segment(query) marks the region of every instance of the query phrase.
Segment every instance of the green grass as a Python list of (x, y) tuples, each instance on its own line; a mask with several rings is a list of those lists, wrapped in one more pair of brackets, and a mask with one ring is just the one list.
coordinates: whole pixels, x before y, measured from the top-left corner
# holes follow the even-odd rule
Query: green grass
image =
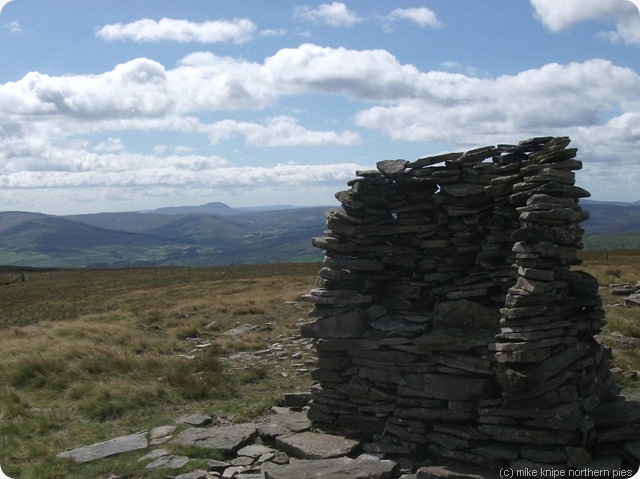
[[(292, 373), (286, 377), (263, 365), (234, 369), (221, 355), (266, 348), (294, 331), (299, 318), (304, 315), (296, 305), (286, 304), (308, 291), (317, 273), (317, 264), (279, 264), (248, 267), (38, 271), (24, 273), (28, 280), (0, 287), (0, 425), (0, 465), (11, 478), (68, 478), (107, 477), (111, 473), (128, 477), (164, 478), (163, 472), (148, 473), (136, 460), (141, 454), (131, 454), (83, 465), (54, 458), (60, 452), (173, 422), (181, 413), (198, 412), (248, 421), (279, 401), (287, 391), (309, 388), (312, 379)], [(241, 324), (262, 324), (268, 315), (273, 328), (234, 337), (222, 333)], [(196, 352), (188, 338), (195, 337), (212, 345)], [(8, 282), (20, 275), (12, 270), (0, 274), (0, 282)]]
[[(281, 401), (285, 392), (308, 389), (312, 381), (308, 375), (261, 365), (236, 368), (222, 356), (262, 349), (296, 332), (299, 319), (306, 317), (307, 305), (289, 304), (313, 287), (319, 264), (303, 263), (200, 268), (194, 267), (40, 271), (25, 272), (27, 280), (0, 287), (0, 466), (13, 479), (87, 478), (117, 476), (156, 479), (164, 478), (166, 471), (147, 472), (137, 459), (142, 453), (128, 454), (83, 465), (54, 458), (59, 452), (170, 423), (184, 413), (198, 412), (238, 421), (251, 420)], [(598, 277), (609, 323), (602, 334), (640, 337), (640, 309), (617, 307), (622, 298), (609, 295), (608, 283), (635, 282), (640, 279), (640, 250), (581, 251), (584, 264), (578, 267)], [(637, 348), (610, 341), (625, 394), (640, 392), (639, 381), (629, 377), (632, 371), (640, 370), (640, 354)], [(268, 320), (272, 328), (254, 330), (235, 337), (223, 333), (242, 324), (263, 325)], [(197, 354), (188, 338), (196, 337), (212, 345)], [(16, 270), (0, 271), (0, 284), (20, 277)], [(193, 461), (204, 461), (201, 450)], [(193, 354), (195, 359), (180, 357)]]

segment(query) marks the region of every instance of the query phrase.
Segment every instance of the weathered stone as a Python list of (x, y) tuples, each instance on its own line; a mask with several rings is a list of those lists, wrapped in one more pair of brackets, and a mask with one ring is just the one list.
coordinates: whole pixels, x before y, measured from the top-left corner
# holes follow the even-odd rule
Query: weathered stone
[(313, 322), (301, 325), (301, 336), (308, 338), (353, 338), (362, 337), (365, 329), (362, 316), (357, 312), (352, 312), (341, 315), (321, 318)]
[(393, 473), (397, 468), (397, 464), (393, 461), (377, 459), (372, 456), (362, 456), (356, 459), (345, 457), (310, 461), (302, 460), (287, 465), (263, 464), (262, 469), (265, 479), (299, 479), (303, 478), (342, 479), (347, 477), (357, 479), (382, 479), (391, 478)]
[(325, 434), (321, 434), (310, 432), (303, 432), (295, 434), (276, 437), (276, 443), (277, 447), (290, 455), (303, 459), (325, 459), (345, 456), (352, 452), (359, 445), (358, 441), (353, 440), (340, 436)]
[(71, 459), (79, 463), (84, 463), (124, 453), (143, 449), (148, 447), (147, 432), (143, 431), (130, 435), (120, 437), (91, 445), (60, 453), (57, 456), (58, 459)]
[(386, 176), (391, 177), (397, 177), (402, 174), (409, 163), (409, 161), (403, 160), (385, 160), (377, 163), (377, 169), (381, 172)]
[(289, 414), (279, 414), (272, 416), (256, 425), (256, 429), (261, 436), (275, 437), (288, 434), (305, 431), (311, 428), (311, 422), (308, 418), (306, 412), (292, 412)]
[(206, 471), (192, 471), (190, 472), (186, 472), (183, 474), (179, 474), (174, 478), (177, 479), (209, 479), (209, 473)]
[(489, 472), (485, 470), (480, 470), (458, 466), (428, 466), (419, 469), (417, 472), (417, 479), (497, 479), (501, 476)]
[(235, 451), (247, 443), (257, 434), (256, 425), (252, 424), (238, 424), (229, 426), (219, 427), (195, 428), (186, 429), (176, 436), (173, 441), (179, 444), (190, 446), (195, 446), (227, 453)]
[(181, 474), (175, 477), (175, 479), (209, 479), (210, 476), (209, 476), (207, 471), (201, 470), (195, 470), (197, 471), (186, 472), (188, 473)]
[(187, 456), (166, 455), (160, 457), (154, 461), (146, 465), (145, 469), (149, 470), (153, 470), (162, 468), (173, 469), (179, 469), (187, 464), (190, 460)]
[(188, 414), (178, 417), (175, 421), (176, 424), (187, 424), (192, 426), (201, 427), (211, 424), (212, 418), (209, 416), (198, 413), (194, 413), (192, 414)]
[(494, 387), (490, 379), (479, 378), (459, 377), (449, 375), (437, 374), (403, 374), (403, 378), (407, 386), (415, 390), (421, 391), (423, 396), (438, 399), (465, 401), (486, 397), (494, 391)]

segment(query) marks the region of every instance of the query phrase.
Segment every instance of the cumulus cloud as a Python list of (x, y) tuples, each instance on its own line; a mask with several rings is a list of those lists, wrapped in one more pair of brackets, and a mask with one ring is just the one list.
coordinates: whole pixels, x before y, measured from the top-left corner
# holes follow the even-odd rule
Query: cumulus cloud
[(163, 18), (159, 20), (145, 19), (126, 24), (118, 23), (105, 25), (96, 31), (96, 36), (108, 41), (123, 40), (131, 40), (137, 42), (149, 42), (172, 41), (182, 43), (194, 42), (207, 44), (232, 42), (238, 44), (242, 44), (252, 39), (257, 27), (253, 22), (247, 19), (241, 19), (210, 21), (199, 23), (176, 19)]
[(124, 146), (120, 138), (110, 138), (105, 141), (98, 143), (94, 148), (95, 151), (104, 152), (113, 152), (120, 151), (124, 150)]
[(170, 108), (172, 101), (168, 96), (164, 67), (155, 61), (141, 58), (116, 66), (112, 71), (99, 75), (85, 75), (58, 77), (52, 77), (36, 72), (31, 72), (17, 82), (10, 82), (0, 86), (0, 112), (7, 114), (47, 116), (56, 115), (67, 115), (81, 117), (104, 117), (157, 116), (162, 114)]
[[(216, 156), (197, 155), (164, 139), (152, 155), (127, 152), (119, 132), (152, 130), (201, 136), (216, 146), (239, 136), (247, 145), (264, 148), (309, 145), (347, 146), (361, 144), (363, 129), (401, 141), (442, 143), (475, 146), (550, 134), (568, 135), (598, 162), (631, 162), (640, 134), (640, 74), (599, 58), (580, 63), (552, 64), (510, 75), (477, 77), (453, 71), (421, 71), (414, 66), (401, 63), (385, 50), (351, 50), (306, 44), (281, 50), (259, 63), (201, 52), (186, 56), (173, 69), (140, 57), (101, 74), (54, 77), (34, 72), (17, 81), (0, 84), (0, 185), (9, 188), (50, 188), (66, 186), (135, 187), (142, 185), (195, 185), (273, 181), (279, 184), (296, 181), (311, 185), (334, 180), (335, 165), (281, 165), (261, 168), (232, 166), (230, 161)], [(291, 115), (273, 114), (282, 98), (307, 96), (345, 97), (344, 107), (351, 109), (356, 127), (343, 131), (313, 130)], [(247, 121), (242, 110), (268, 109), (264, 121)], [(340, 178), (352, 176), (355, 168), (339, 166)], [(443, 66), (461, 71), (463, 66), (452, 63)], [(99, 140), (88, 140), (89, 135), (102, 135)], [(167, 155), (168, 151), (183, 153)]]
[(342, 28), (352, 27), (363, 20), (355, 13), (349, 10), (347, 6), (341, 2), (333, 2), (330, 4), (321, 4), (318, 8), (314, 8), (307, 6), (296, 6), (294, 13), (294, 17), (317, 24), (325, 24), (333, 27)]
[(359, 134), (351, 132), (338, 133), (331, 131), (310, 131), (300, 126), (295, 118), (288, 116), (279, 116), (265, 120), (265, 124), (250, 122), (241, 122), (233, 120), (224, 120), (210, 125), (205, 128), (214, 144), (237, 135), (243, 135), (247, 144), (254, 146), (268, 147), (285, 146), (306, 146), (353, 145), (363, 143)]
[(434, 28), (442, 26), (435, 13), (426, 7), (416, 7), (412, 8), (399, 8), (392, 11), (389, 15), (382, 17), (383, 21), (387, 28), (390, 28), (390, 25), (398, 21), (408, 21), (422, 27), (432, 27)]
[(456, 143), (463, 137), (474, 143), (491, 143), (510, 135), (518, 137), (571, 128), (597, 126), (608, 112), (618, 109), (636, 109), (640, 106), (629, 101), (640, 87), (640, 76), (629, 68), (618, 67), (605, 60), (592, 60), (582, 63), (572, 63), (567, 65), (551, 64), (514, 75), (505, 75), (495, 78), (478, 79), (458, 74), (431, 72), (421, 76), (422, 90), (430, 93), (422, 97), (403, 100), (394, 105), (376, 106), (359, 112), (355, 120), (360, 126), (375, 129), (393, 138), (414, 141), (442, 141)]
[(621, 41), (628, 44), (640, 45), (640, 33), (638, 33), (640, 22), (638, 18), (638, 9), (632, 1), (624, 0), (565, 0), (561, 2), (556, 0), (530, 0), (535, 10), (536, 17), (548, 28), (552, 31), (557, 32), (564, 30), (578, 23), (595, 20), (612, 22), (616, 23), (616, 31), (607, 32), (601, 35), (614, 41)]

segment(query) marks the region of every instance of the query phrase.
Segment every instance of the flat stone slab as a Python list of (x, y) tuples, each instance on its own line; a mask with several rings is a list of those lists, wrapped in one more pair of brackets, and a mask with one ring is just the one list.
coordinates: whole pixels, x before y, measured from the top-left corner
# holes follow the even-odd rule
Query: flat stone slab
[(275, 453), (276, 451), (275, 449), (259, 444), (253, 444), (244, 447), (238, 450), (236, 454), (239, 456), (246, 456), (252, 458), (258, 458), (265, 454), (271, 453)]
[(499, 476), (490, 472), (475, 469), (471, 469), (457, 466), (453, 467), (447, 466), (430, 466), (421, 468), (416, 472), (417, 479), (498, 479)]
[(154, 449), (138, 459), (138, 462), (149, 461), (157, 459), (161, 457), (170, 455), (169, 451), (165, 449)]
[(155, 439), (163, 438), (171, 435), (178, 427), (169, 425), (167, 426), (163, 426), (157, 427), (151, 430), (149, 434), (150, 439), (154, 440)]
[(57, 454), (57, 459), (72, 459), (79, 463), (84, 463), (128, 452), (144, 449), (148, 446), (147, 431), (143, 431), (131, 435), (123, 436), (106, 441), (68, 451)]
[(256, 428), (254, 424), (246, 423), (222, 427), (192, 428), (186, 430), (177, 435), (173, 441), (185, 445), (191, 445), (204, 448), (221, 451), (227, 453), (235, 451), (252, 439), (257, 433)]
[(198, 427), (206, 426), (212, 422), (212, 417), (197, 413), (191, 413), (193, 414), (188, 414), (178, 417), (175, 421), (176, 424), (187, 424)]
[(257, 425), (257, 430), (260, 435), (264, 436), (275, 437), (305, 431), (310, 429), (312, 424), (305, 412), (291, 412), (293, 413), (278, 414), (274, 415)]
[(148, 464), (144, 469), (151, 470), (162, 468), (174, 469), (178, 469), (186, 465), (190, 461), (189, 457), (184, 456), (166, 455), (168, 456), (163, 456)]
[(346, 457), (317, 460), (301, 460), (285, 465), (278, 465), (271, 463), (264, 463), (261, 469), (265, 479), (310, 479), (314, 478), (331, 479), (344, 479), (348, 478), (359, 479), (384, 479), (389, 478), (398, 465), (392, 461), (379, 459), (369, 456), (353, 459)]
[(175, 479), (207, 479), (211, 476), (206, 472), (208, 471), (198, 470), (176, 476)]
[(292, 456), (302, 459), (324, 459), (335, 458), (348, 455), (361, 443), (357, 441), (340, 436), (328, 434), (322, 434), (310, 432), (303, 432), (286, 436), (280, 436), (276, 438), (276, 444), (278, 448)]

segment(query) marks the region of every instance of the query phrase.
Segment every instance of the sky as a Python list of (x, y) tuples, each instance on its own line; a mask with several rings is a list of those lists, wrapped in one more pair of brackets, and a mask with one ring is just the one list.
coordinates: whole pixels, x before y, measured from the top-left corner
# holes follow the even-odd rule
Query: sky
[(640, 11), (629, 0), (435, 0), (269, 1), (243, 0), (7, 0), (0, 13), (0, 210), (65, 214), (145, 210), (159, 207), (224, 202), (233, 207), (269, 205), (323, 206), (337, 204), (334, 197), (359, 170), (373, 169), (378, 161), (401, 158), (411, 160), (430, 155), (504, 143), (515, 143), (534, 136), (570, 136), (585, 167), (577, 173), (577, 184), (591, 192), (591, 199), (602, 201), (639, 201), (640, 197)]

